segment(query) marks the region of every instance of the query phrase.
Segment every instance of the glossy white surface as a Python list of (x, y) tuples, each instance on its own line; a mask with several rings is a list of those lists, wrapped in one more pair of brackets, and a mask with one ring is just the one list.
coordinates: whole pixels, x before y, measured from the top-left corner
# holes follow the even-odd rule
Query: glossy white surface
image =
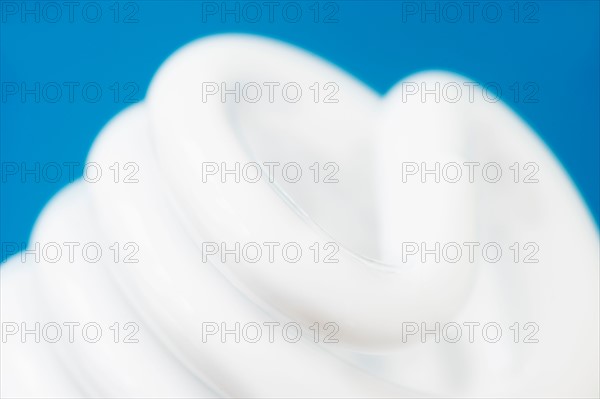
[[(557, 160), (528, 126), (503, 104), (483, 101), (422, 101), (419, 96), (402, 98), (402, 81), (383, 98), (337, 68), (293, 46), (257, 37), (226, 34), (190, 43), (167, 60), (154, 78), (145, 101), (122, 112), (103, 129), (90, 152), (88, 161), (106, 165), (136, 161), (140, 183), (125, 185), (106, 180), (93, 184), (79, 181), (62, 190), (46, 207), (37, 222), (30, 242), (94, 241), (104, 243), (137, 241), (139, 264), (116, 264), (107, 257), (95, 264), (21, 262), (17, 255), (0, 268), (2, 321), (132, 321), (140, 325), (140, 343), (128, 345), (76, 343), (40, 344), (2, 343), (2, 397), (211, 397), (357, 397), (468, 396), (479, 397), (598, 396), (598, 229), (576, 190)], [(334, 161), (341, 166), (338, 185), (245, 183), (201, 182), (201, 162), (249, 162), (253, 160), (323, 162)], [(448, 184), (400, 183), (401, 160), (441, 162), (534, 162), (539, 165), (539, 184), (514, 184), (508, 179), (498, 183)], [(295, 241), (308, 248), (313, 242), (339, 241), (339, 263), (322, 265), (306, 257), (295, 264), (201, 263), (202, 241), (258, 242)], [(402, 263), (398, 243), (408, 241), (538, 242), (540, 263), (516, 265), (507, 253), (500, 262)], [(310, 341), (242, 343), (201, 342), (202, 322), (260, 322), (294, 320), (307, 328), (315, 322), (339, 324), (338, 345), (316, 345)], [(531, 321), (540, 325), (539, 344), (510, 342), (402, 343), (402, 321), (428, 322), (497, 322), (504, 326)], [(337, 82), (339, 103), (315, 103), (308, 94), (296, 103), (260, 101), (254, 104), (202, 100), (202, 82), (270, 82), (295, 82), (306, 88), (314, 82)], [(440, 70), (409, 76), (404, 82), (461, 82), (466, 79)]]

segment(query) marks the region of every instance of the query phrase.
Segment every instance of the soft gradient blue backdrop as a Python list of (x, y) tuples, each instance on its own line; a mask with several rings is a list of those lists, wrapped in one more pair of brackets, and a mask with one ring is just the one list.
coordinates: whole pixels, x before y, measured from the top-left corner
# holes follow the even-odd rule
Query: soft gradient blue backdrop
[[(523, 23), (523, 18), (535, 9), (520, 3), (519, 23), (514, 23), (513, 2), (498, 2), (504, 14), (498, 23), (487, 22), (476, 9), (473, 23), (465, 15), (455, 24), (442, 17), (438, 24), (431, 15), (423, 24), (420, 15), (403, 17), (402, 1), (340, 1), (335, 23), (315, 23), (308, 11), (315, 1), (300, 2), (305, 12), (299, 23), (288, 22), (276, 11), (274, 23), (264, 15), (257, 24), (242, 20), (237, 24), (231, 15), (224, 24), (219, 16), (210, 16), (203, 22), (202, 1), (137, 1), (136, 23), (122, 23), (124, 17), (135, 10), (127, 1), (118, 4), (120, 22), (114, 23), (114, 1), (99, 2), (103, 13), (98, 23), (85, 22), (81, 14), (84, 1), (76, 9), (71, 23), (63, 5), (63, 14), (58, 23), (44, 22), (44, 17), (54, 19), (54, 11), (49, 7), (36, 24), (34, 15), (13, 15), (9, 4), (3, 6), (0, 46), (1, 82), (24, 82), (29, 86), (51, 82), (98, 82), (103, 89), (103, 98), (96, 103), (81, 101), (81, 91), (75, 91), (75, 102), (64, 98), (56, 103), (28, 101), (22, 103), (19, 96), (8, 97), (1, 102), (0, 129), (0, 155), (2, 162), (83, 162), (96, 135), (109, 119), (126, 106), (122, 97), (132, 91), (121, 86), (132, 81), (140, 88), (133, 98), (141, 100), (153, 74), (170, 53), (191, 40), (218, 32), (248, 32), (278, 38), (308, 49), (341, 66), (383, 94), (401, 78), (416, 71), (433, 68), (453, 70), (481, 82), (499, 82), (505, 90), (513, 82), (535, 82), (540, 89), (537, 103), (525, 103), (504, 98), (542, 137), (559, 158), (576, 183), (597, 221), (599, 213), (599, 11), (598, 1), (537, 1), (536, 23)], [(48, 200), (69, 181), (65, 177), (57, 183), (35, 183), (31, 177), (24, 183), (14, 178), (2, 183), (0, 197), (0, 242), (27, 242), (34, 220)], [(115, 101), (109, 87), (114, 81), (121, 84), (119, 101)], [(333, 7), (320, 1), (321, 20)], [(35, 10), (35, 1), (26, 6)]]

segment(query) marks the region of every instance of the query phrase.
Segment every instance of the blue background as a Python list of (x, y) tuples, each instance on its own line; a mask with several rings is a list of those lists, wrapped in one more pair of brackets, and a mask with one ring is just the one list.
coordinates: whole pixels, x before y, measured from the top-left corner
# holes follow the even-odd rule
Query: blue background
[[(69, 101), (65, 87), (62, 99), (53, 104), (42, 98), (38, 104), (30, 94), (23, 103), (19, 95), (2, 97), (0, 121), (0, 157), (2, 162), (59, 162), (83, 162), (95, 137), (106, 122), (128, 104), (126, 100), (142, 99), (154, 72), (172, 52), (193, 39), (220, 32), (248, 32), (278, 38), (310, 50), (347, 70), (382, 94), (406, 75), (423, 69), (438, 68), (455, 71), (480, 82), (499, 82), (504, 91), (503, 99), (535, 129), (558, 157), (574, 180), (597, 222), (599, 213), (599, 9), (597, 1), (540, 1), (533, 6), (520, 2), (518, 22), (514, 20), (514, 2), (498, 2), (503, 13), (498, 23), (483, 18), (481, 7), (475, 10), (473, 21), (465, 14), (454, 24), (450, 8), (436, 23), (434, 15), (403, 15), (403, 3), (398, 1), (337, 1), (336, 23), (322, 23), (325, 16), (336, 9), (327, 2), (319, 2), (319, 23), (314, 23), (314, 1), (300, 2), (304, 14), (296, 24), (286, 20), (277, 8), (272, 23), (265, 14), (255, 23), (229, 15), (224, 23), (219, 15), (203, 15), (200, 1), (162, 1), (120, 2), (116, 7), (120, 12), (115, 22), (115, 1), (98, 2), (103, 13), (97, 23), (87, 22), (82, 15), (83, 2), (75, 9), (73, 21), (65, 13), (56, 23), (46, 20), (55, 18), (53, 9), (40, 10), (40, 21), (33, 15), (12, 14), (4, 9), (0, 29), (0, 81), (24, 83), (31, 88), (37, 82), (80, 82), (73, 101)], [(70, 181), (65, 176), (57, 182), (35, 182), (31, 176), (25, 182), (13, 177), (2, 183), (0, 195), (0, 242), (26, 242), (37, 215), (52, 196)], [(539, 88), (537, 103), (523, 103), (523, 93), (517, 102), (507, 90), (513, 82), (518, 82), (522, 90), (525, 83), (534, 82)], [(81, 87), (87, 82), (97, 82), (103, 90), (103, 97), (96, 103), (82, 100)], [(118, 100), (108, 87), (119, 81)], [(132, 12), (130, 24), (122, 21)], [(35, 1), (26, 7), (35, 9)], [(530, 14), (530, 24), (523, 21)], [(86, 9), (93, 15), (94, 7)]]

